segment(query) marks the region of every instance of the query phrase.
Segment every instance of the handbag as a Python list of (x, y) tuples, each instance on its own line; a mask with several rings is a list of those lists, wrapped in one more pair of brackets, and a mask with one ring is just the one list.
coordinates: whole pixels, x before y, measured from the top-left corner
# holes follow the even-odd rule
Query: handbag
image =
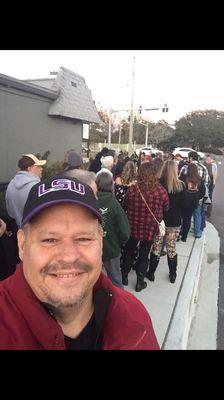
[(143, 195), (138, 186), (137, 187), (142, 199), (144, 202), (146, 206), (157, 223), (159, 227), (159, 233), (161, 237), (165, 236), (165, 223), (163, 219), (160, 223), (157, 219), (151, 210), (146, 201)]

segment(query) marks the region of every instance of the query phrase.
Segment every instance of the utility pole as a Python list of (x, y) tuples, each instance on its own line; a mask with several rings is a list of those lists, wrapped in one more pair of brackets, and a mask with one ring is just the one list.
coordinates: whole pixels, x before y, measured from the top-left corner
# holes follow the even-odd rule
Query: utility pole
[(131, 104), (130, 120), (129, 135), (129, 144), (128, 148), (129, 156), (132, 152), (133, 148), (133, 124), (134, 118), (133, 114), (134, 98), (134, 86), (135, 68), (135, 57), (133, 57), (133, 70), (132, 87)]
[(110, 108), (109, 113), (109, 123), (108, 138), (108, 147), (110, 150), (111, 146), (111, 132), (112, 118), (113, 110), (114, 109)]
[(119, 148), (120, 150), (121, 136), (121, 132), (122, 126), (120, 123), (119, 130)]
[(149, 146), (148, 145), (148, 136), (149, 126), (147, 122), (146, 131), (145, 143), (145, 147)]

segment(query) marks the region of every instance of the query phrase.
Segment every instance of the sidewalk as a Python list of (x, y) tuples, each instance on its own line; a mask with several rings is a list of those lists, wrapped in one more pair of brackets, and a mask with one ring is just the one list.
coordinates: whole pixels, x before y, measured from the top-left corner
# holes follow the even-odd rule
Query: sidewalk
[(187, 346), (187, 341), (192, 317), (194, 310), (194, 299), (196, 295), (198, 284), (202, 259), (204, 250), (205, 234), (199, 239), (195, 239), (193, 233), (189, 232), (187, 242), (177, 242), (178, 265), (177, 270), (177, 277), (175, 283), (171, 284), (169, 280), (169, 273), (166, 256), (161, 257), (160, 261), (155, 274), (155, 281), (152, 282), (145, 278), (148, 287), (140, 292), (135, 292), (136, 276), (134, 269), (129, 274), (129, 285), (124, 288), (132, 293), (143, 303), (150, 314), (159, 344), (162, 349), (185, 349)]

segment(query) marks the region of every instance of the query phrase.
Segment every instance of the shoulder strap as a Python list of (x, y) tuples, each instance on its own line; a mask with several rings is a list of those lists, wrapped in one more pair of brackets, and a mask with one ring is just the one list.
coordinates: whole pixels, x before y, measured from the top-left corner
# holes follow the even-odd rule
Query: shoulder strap
[(155, 216), (148, 205), (141, 191), (140, 190), (138, 185), (136, 185), (139, 192), (143, 201), (151, 214), (158, 224), (160, 225), (160, 223)]

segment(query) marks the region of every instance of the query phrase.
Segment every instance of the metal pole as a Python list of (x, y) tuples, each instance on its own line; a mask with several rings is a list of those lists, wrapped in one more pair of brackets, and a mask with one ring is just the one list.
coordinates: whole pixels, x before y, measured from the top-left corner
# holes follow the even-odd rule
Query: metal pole
[(109, 124), (108, 139), (108, 147), (110, 150), (111, 146), (111, 118), (112, 114), (110, 112), (109, 117)]
[(147, 123), (146, 132), (145, 143), (145, 147), (149, 146), (148, 145), (148, 133), (149, 127)]
[(122, 127), (120, 123), (119, 132), (119, 148), (120, 150), (121, 136), (121, 131)]
[(129, 156), (132, 152), (133, 148), (133, 119), (134, 121), (133, 114), (134, 96), (134, 86), (135, 68), (135, 57), (133, 57), (133, 71), (132, 88), (131, 105), (130, 121), (129, 134), (129, 144), (128, 148)]

